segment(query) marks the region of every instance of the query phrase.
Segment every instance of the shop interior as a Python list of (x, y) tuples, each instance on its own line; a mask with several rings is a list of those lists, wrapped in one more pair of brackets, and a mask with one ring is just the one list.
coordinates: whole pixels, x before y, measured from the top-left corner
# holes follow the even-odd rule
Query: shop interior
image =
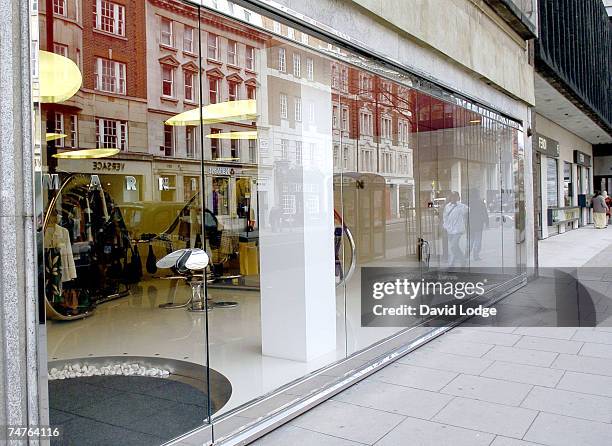
[[(159, 444), (206, 423), (234, 415), (238, 426), (280, 408), (274, 407), (246, 416), (242, 410), (271, 392), (427, 320), (416, 317), (406, 325), (386, 327), (364, 324), (361, 302), (361, 268), (387, 266), (410, 269), (420, 275), (459, 268), (495, 268), (499, 284), (516, 276), (522, 267), (521, 179), (517, 174), (522, 153), (519, 125), (484, 110), (472, 111), (414, 88), (411, 79), (337, 49), (330, 55), (322, 41), (307, 36), (298, 42), (285, 39), (289, 28), (266, 18), (257, 29), (190, 5), (168, 0), (195, 14), (174, 15), (171, 30), (201, 26), (210, 72), (196, 108), (173, 98), (147, 98), (149, 108), (140, 122), (129, 113), (115, 121), (99, 118), (110, 111), (105, 93), (79, 72), (85, 87), (69, 96), (43, 104), (40, 119), (48, 137), (43, 138), (43, 208), (40, 231), (44, 260), (42, 303), (45, 309), (50, 420), (83, 441), (94, 435), (130, 440), (130, 444)], [(256, 78), (256, 96), (239, 100), (236, 72)], [(79, 135), (70, 147), (65, 140), (76, 128), (57, 120), (58, 113), (79, 116)], [(239, 42), (246, 68), (215, 60), (221, 44), (228, 57), (235, 57)], [(207, 265), (189, 269), (179, 258), (204, 254)], [(149, 126), (148, 141), (136, 141), (142, 126)], [(160, 152), (150, 134), (163, 141)], [(228, 89), (228, 97), (220, 97), (220, 87)], [(171, 81), (162, 76), (161, 89)], [(97, 158), (111, 165), (90, 163)]]

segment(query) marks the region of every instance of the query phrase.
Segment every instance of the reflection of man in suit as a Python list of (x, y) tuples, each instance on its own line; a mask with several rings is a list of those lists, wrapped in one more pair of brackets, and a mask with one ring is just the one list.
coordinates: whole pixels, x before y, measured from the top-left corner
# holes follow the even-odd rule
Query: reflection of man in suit
[(474, 260), (481, 260), (480, 255), (482, 244), (482, 237), (484, 228), (489, 226), (489, 218), (487, 209), (478, 189), (474, 189), (470, 191), (469, 203), (469, 255), (473, 256)]
[(449, 257), (448, 266), (464, 266), (465, 262), (465, 254), (460, 246), (460, 240), (466, 229), (466, 219), (468, 209), (466, 205), (460, 202), (460, 194), (454, 190), (450, 196), (450, 202), (445, 205), (443, 216), (443, 226), (447, 234), (449, 247)]

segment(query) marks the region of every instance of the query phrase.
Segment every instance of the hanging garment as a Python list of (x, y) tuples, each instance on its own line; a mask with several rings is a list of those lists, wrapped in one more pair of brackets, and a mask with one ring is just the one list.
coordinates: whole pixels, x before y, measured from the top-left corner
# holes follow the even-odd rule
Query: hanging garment
[(77, 274), (70, 239), (70, 232), (66, 229), (56, 224), (48, 227), (45, 231), (45, 248), (58, 248), (61, 259), (61, 281), (66, 282), (77, 278)]
[(47, 300), (52, 303), (59, 303), (63, 301), (62, 292), (62, 267), (61, 256), (59, 248), (45, 248), (45, 289)]

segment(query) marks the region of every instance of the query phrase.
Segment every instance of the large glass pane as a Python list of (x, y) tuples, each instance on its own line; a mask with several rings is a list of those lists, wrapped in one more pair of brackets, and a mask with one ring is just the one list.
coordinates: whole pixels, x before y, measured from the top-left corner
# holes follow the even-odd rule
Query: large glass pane
[(469, 191), (468, 196), (469, 218), (469, 254), (471, 268), (502, 268), (502, 243), (501, 184), (499, 176), (500, 168), (498, 133), (495, 129), (497, 125), (487, 118), (469, 112), (467, 117), (465, 130), (468, 138), (468, 155), (469, 159), (468, 170)]
[[(354, 160), (349, 136), (352, 113), (342, 95), (345, 89), (333, 81), (332, 73), (343, 68), (326, 56), (284, 38), (289, 32), (287, 27), (233, 5), (228, 12), (244, 21), (240, 23), (208, 11), (204, 12), (199, 26), (210, 51), (202, 63), (207, 79), (203, 103), (204, 160), (204, 200), (214, 219), (214, 225), (206, 228), (206, 244), (212, 263), (208, 278), (210, 367), (228, 377), (232, 385), (231, 398), (212, 419), (233, 411), (240, 423), (219, 424), (216, 431), (220, 437), (248, 422), (265, 415), (300, 396), (290, 392), (279, 397), (278, 403), (259, 403), (262, 396), (303, 377), (346, 356), (344, 281), (350, 270), (352, 250), (344, 248), (349, 239), (349, 224), (342, 210), (343, 174)], [(311, 38), (310, 44), (317, 48), (324, 44)]]
[[(205, 304), (203, 292), (204, 265), (196, 257), (203, 246), (203, 224), (211, 213), (202, 207), (201, 166), (202, 141), (198, 125), (176, 126), (167, 121), (176, 115), (198, 109), (198, 39), (192, 38), (198, 27), (199, 8), (175, 0), (138, 5), (99, 0), (92, 2), (66, 2), (66, 18), (57, 17), (40, 4), (41, 47), (41, 72), (50, 76), (54, 88), (42, 97), (42, 119), (45, 124), (42, 156), (45, 212), (40, 231), (44, 248), (44, 309), (46, 313), (50, 423), (62, 427), (64, 444), (111, 444), (152, 445), (164, 443), (201, 425), (230, 398), (232, 384), (219, 372), (207, 369)], [(214, 380), (213, 396), (209, 394), (208, 376)], [(177, 252), (185, 255), (179, 264)]]

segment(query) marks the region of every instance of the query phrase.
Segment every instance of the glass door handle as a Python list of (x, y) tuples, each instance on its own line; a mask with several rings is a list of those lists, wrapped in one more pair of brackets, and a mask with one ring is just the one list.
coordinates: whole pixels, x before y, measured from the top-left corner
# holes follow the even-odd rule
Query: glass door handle
[(337, 228), (341, 234), (345, 234), (349, 244), (351, 253), (350, 262), (348, 270), (345, 275), (340, 272), (340, 281), (336, 285), (337, 288), (343, 285), (350, 279), (354, 272), (356, 267), (357, 255), (356, 246), (354, 238), (351, 231), (347, 226), (343, 224), (341, 228)]

